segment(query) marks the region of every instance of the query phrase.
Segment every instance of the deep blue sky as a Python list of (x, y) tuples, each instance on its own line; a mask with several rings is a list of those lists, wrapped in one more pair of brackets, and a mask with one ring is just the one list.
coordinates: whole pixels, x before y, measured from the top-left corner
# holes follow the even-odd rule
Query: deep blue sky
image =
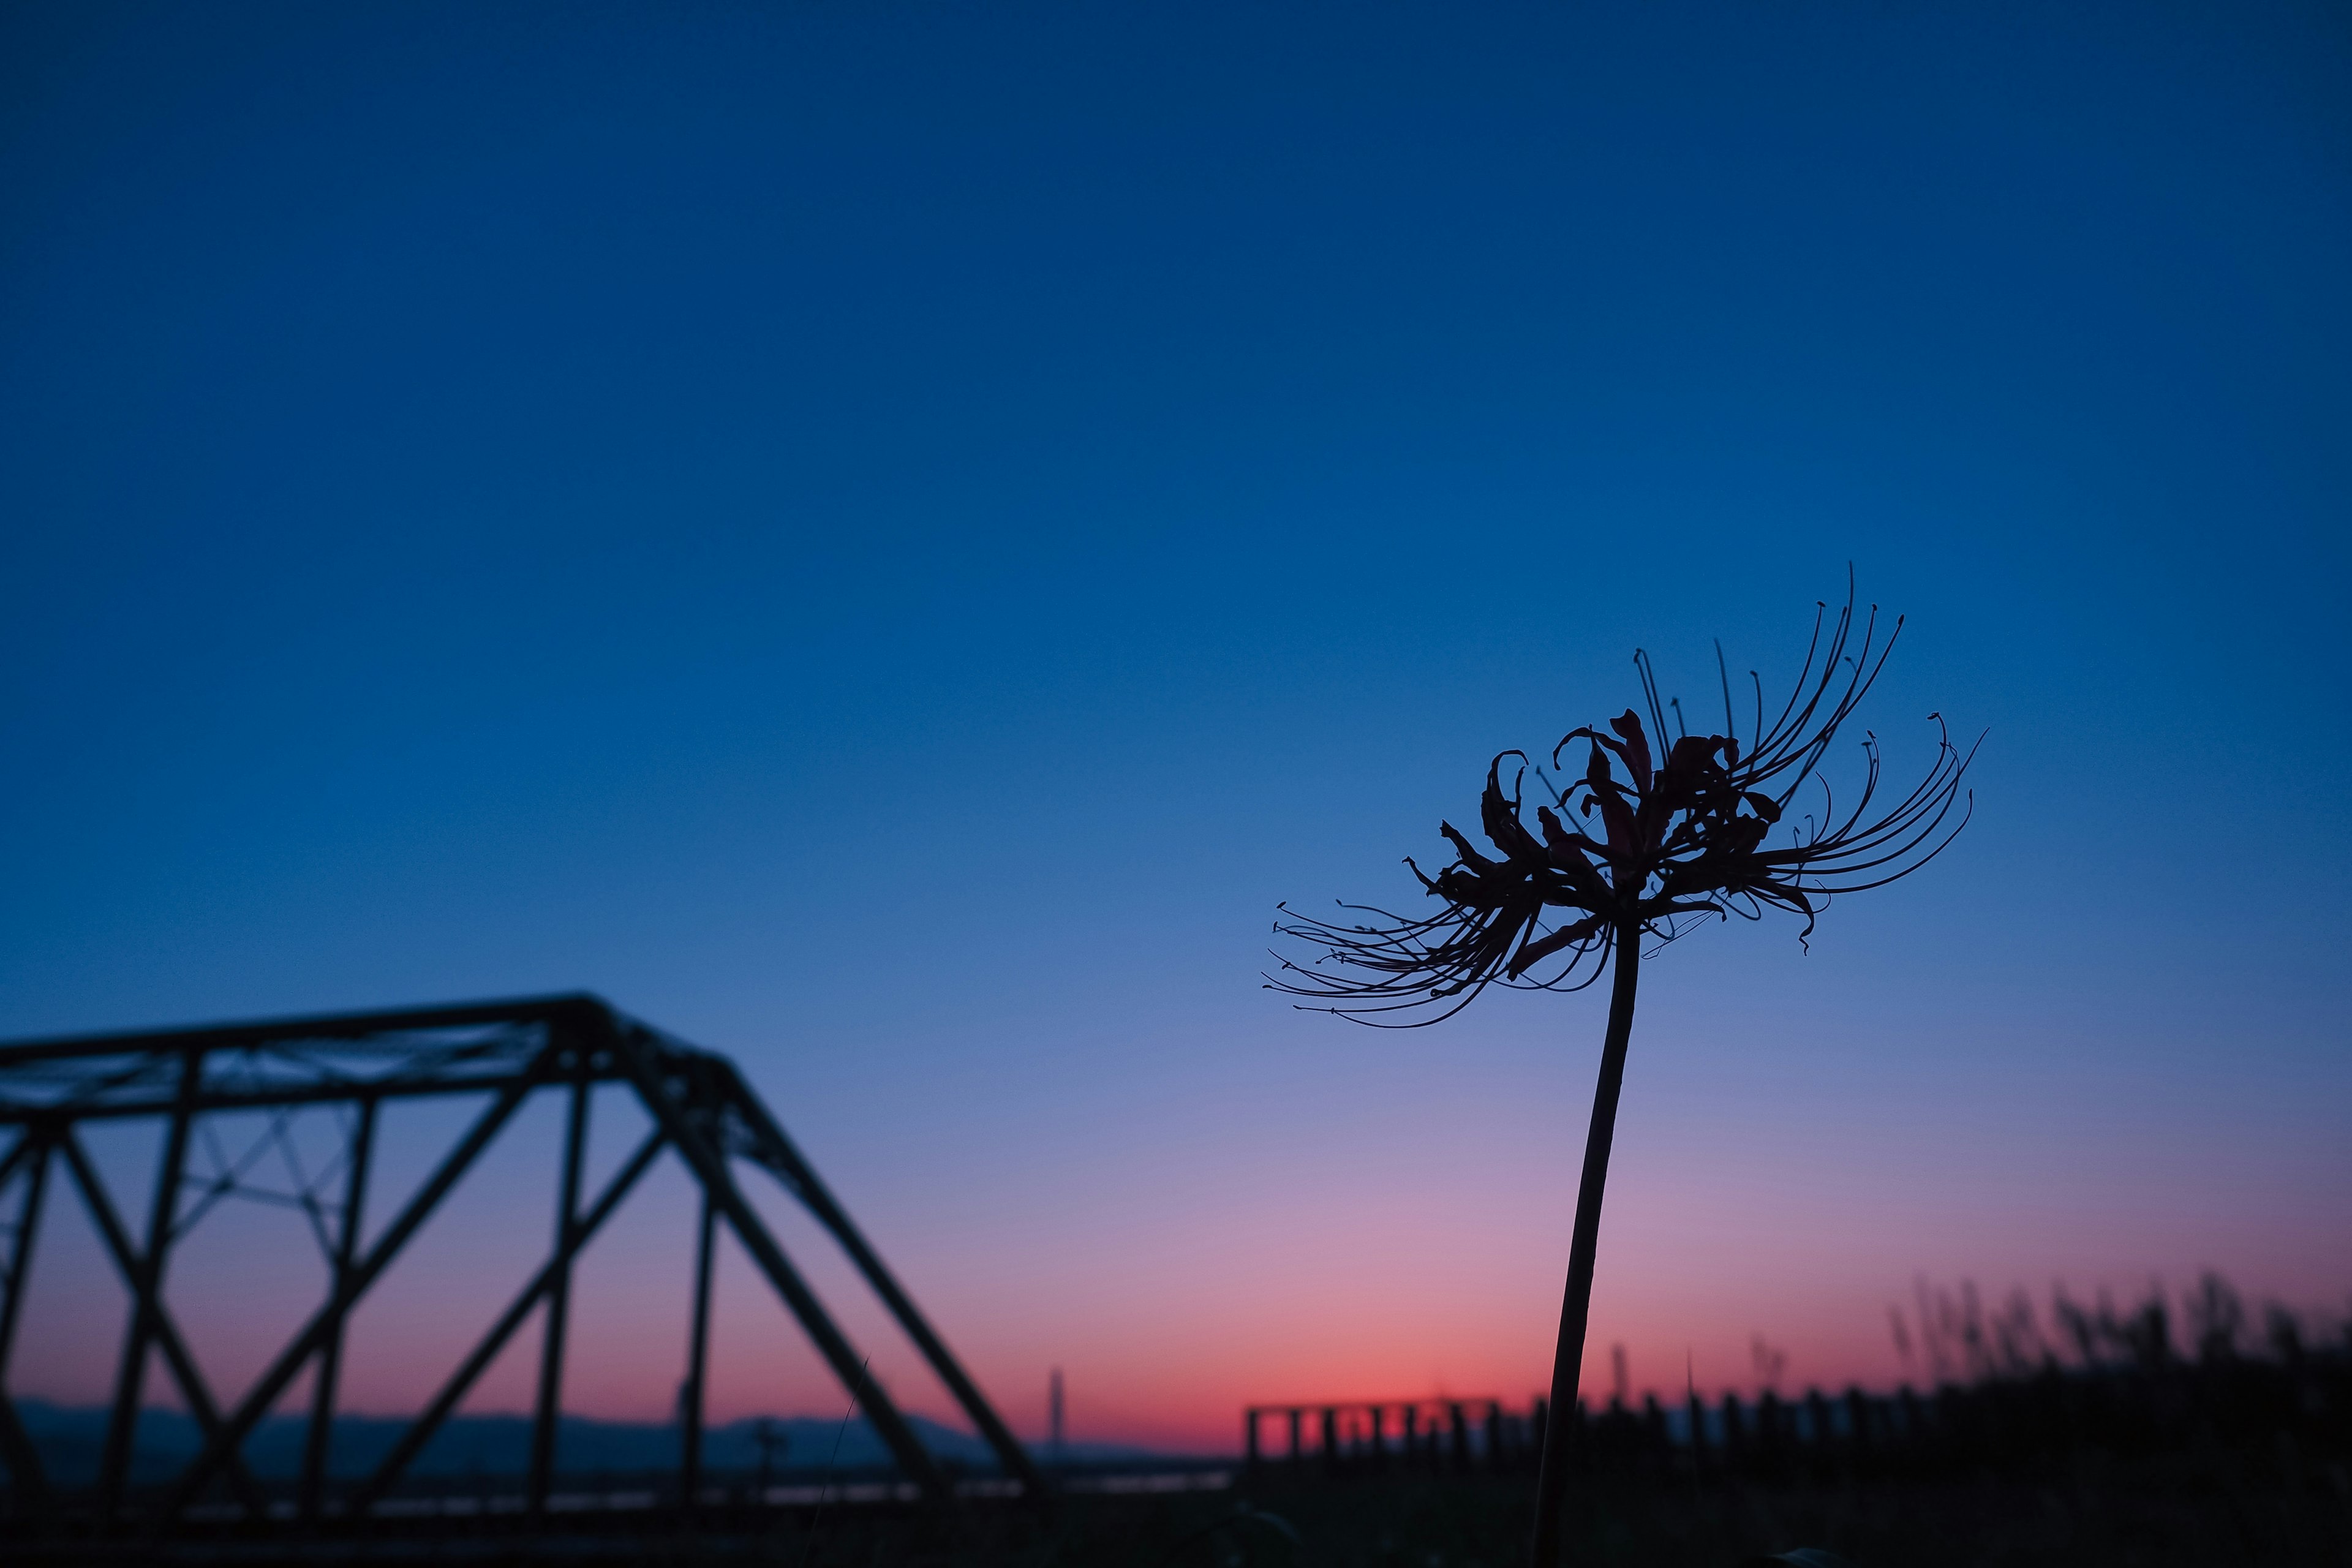
[(1368, 1328), (1355, 1366), (1392, 1382), (1539, 1380), (1600, 1017), (1588, 1001), (1498, 999), (1438, 1032), (1380, 1038), (1287, 1011), (1256, 984), (1273, 902), (1403, 894), (1399, 858), (1471, 810), (1486, 758), (1624, 707), (1637, 644), (1686, 692), (1712, 689), (1711, 637), (1781, 679), (1846, 569), (1910, 626), (1870, 715), (1900, 769), (1921, 762), (1927, 710), (1990, 731), (1969, 835), (1915, 882), (1834, 909), (1806, 955), (1788, 926), (1705, 934), (1653, 969), (1634, 1053), (1595, 1344), (1674, 1308), (1731, 1382), (1750, 1330), (1794, 1342), (1796, 1375), (1832, 1375), (1915, 1273), (2132, 1284), (2216, 1263), (2307, 1303), (2352, 1290), (2347, 627), (2352, 446), (2352, 25), (2339, 6), (12, 6), (0, 44), (0, 1035), (583, 987), (741, 1059), (987, 1376), (1026, 1390), (1055, 1357), (1132, 1432), (1189, 1430), (1164, 1382), (1260, 1355), (1203, 1401), (1372, 1392), (1280, 1383), (1267, 1343), (1314, 1342), (1344, 1280), (1395, 1266), (1510, 1307), (1458, 1363), (1414, 1320)]

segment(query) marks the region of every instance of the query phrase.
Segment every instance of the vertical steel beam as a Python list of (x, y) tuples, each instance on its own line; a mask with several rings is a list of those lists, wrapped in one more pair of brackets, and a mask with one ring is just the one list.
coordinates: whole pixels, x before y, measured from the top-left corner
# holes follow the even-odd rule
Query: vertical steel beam
[(42, 1213), (50, 1152), (47, 1141), (37, 1129), (27, 1129), (11, 1155), (10, 1166), (20, 1164), (26, 1147), (30, 1145), (30, 1171), (18, 1213), (7, 1274), (5, 1301), (0, 1301), (0, 1457), (6, 1463), (17, 1498), (38, 1508), (47, 1505), (48, 1489), (38, 1455), (16, 1412), (9, 1392), (7, 1372)]
[(681, 1518), (690, 1521), (700, 1485), (710, 1300), (714, 1261), (717, 1210), (709, 1194), (704, 1193), (700, 1207), (688, 1374), (683, 1394), (681, 1415)]
[(315, 1521), (319, 1514), (337, 1399), (341, 1361), (349, 1313), (344, 1303), (362, 1228), (378, 1103), (372, 1098), (361, 1101), (349, 1151), (349, 1164), (331, 1282), (331, 1318), (319, 1352), (299, 1491), (299, 1514), (305, 1521)]
[(528, 1489), (528, 1507), (535, 1517), (545, 1512), (556, 1445), (575, 1231), (578, 1224), (580, 1174), (586, 1137), (591, 1089), (583, 1041), (578, 1049), (581, 1059), (579, 1072), (572, 1085), (560, 1186), (554, 1243), (556, 1270), (548, 1292)]
[(162, 1157), (156, 1172), (144, 1251), (131, 1281), (133, 1299), (123, 1343), (111, 1414), (101, 1456), (100, 1487), (101, 1513), (111, 1518), (119, 1510), (134, 1443), (148, 1352), (155, 1335), (163, 1278), (177, 1211), (192, 1116), (191, 1106), (200, 1084), (204, 1052), (199, 1048), (183, 1054), (176, 1106), (167, 1126)]

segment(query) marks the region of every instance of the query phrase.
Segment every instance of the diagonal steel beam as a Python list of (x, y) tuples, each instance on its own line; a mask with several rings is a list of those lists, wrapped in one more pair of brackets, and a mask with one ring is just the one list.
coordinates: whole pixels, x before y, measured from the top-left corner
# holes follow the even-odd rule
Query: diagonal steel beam
[(939, 1468), (858, 1355), (735, 1185), (722, 1151), (669, 1095), (643, 1046), (609, 1025), (608, 1044), (634, 1079), (642, 1102), (671, 1138), (745, 1248), (788, 1306), (904, 1471), (933, 1501), (945, 1501), (952, 1495)]
[[(9, 1362), (41, 1215), (50, 1162), (47, 1140), (29, 1133), (12, 1155), (30, 1148), (31, 1169), (15, 1227), (15, 1239), (6, 1271), (6, 1296), (0, 1302), (0, 1390), (5, 1390)], [(16, 1175), (19, 1161), (12, 1159), (0, 1173), (0, 1191)]]
[(517, 1080), (496, 1098), (379, 1238), (363, 1261), (334, 1287), (328, 1300), (256, 1384), (227, 1423), (210, 1434), (206, 1448), (184, 1474), (163, 1512), (167, 1520), (177, 1518), (224, 1463), (241, 1470), (242, 1459), (234, 1458), (247, 1436), (331, 1330), (352, 1308), (520, 1104), (533, 1080)]
[(569, 1230), (553, 1253), (440, 1390), (365, 1483), (349, 1497), (345, 1517), (362, 1518), (404, 1472), (539, 1301), (549, 1294), (576, 1256), (633, 1186), (667, 1142), (667, 1134), (657, 1129), (649, 1134), (586, 1213)]
[[(60, 1134), (58, 1144), (119, 1271), (135, 1289), (141, 1260), (84, 1150), (70, 1129)], [(216, 1442), (223, 1430), (218, 1408), (161, 1300), (152, 1304), (152, 1331), (154, 1344), (162, 1352), (199, 1428)], [(262, 1493), (240, 1457), (230, 1466), (229, 1479), (241, 1502), (257, 1515), (263, 1510)]]
[(0, 1156), (0, 1186), (5, 1186), (21, 1163), (30, 1157), (43, 1142), (36, 1136), (33, 1128), (28, 1125), (20, 1133), (5, 1156)]
[(139, 1419), (149, 1349), (155, 1336), (154, 1322), (160, 1308), (163, 1274), (178, 1214), (180, 1192), (193, 1117), (189, 1104), (202, 1078), (204, 1054), (193, 1050), (181, 1058), (173, 1106), (155, 1175), (145, 1247), (129, 1280), (133, 1296), (132, 1310), (126, 1324), (111, 1414), (102, 1450), (99, 1484), (101, 1513), (110, 1518), (119, 1510)]
[(5, 1301), (0, 1303), (0, 1458), (4, 1457), (17, 1492), (36, 1509), (45, 1510), (49, 1501), (49, 1490), (37, 1451), (23, 1426), (8, 1392), (7, 1372), (38, 1230), (50, 1161), (47, 1141), (28, 1131), (13, 1150), (0, 1178), (0, 1188), (13, 1178), (29, 1145), (31, 1168), (19, 1210), (8, 1264)]
[(29, 1511), (47, 1511), (50, 1502), (50, 1492), (36, 1446), (24, 1427), (11, 1399), (0, 1393), (0, 1463), (5, 1463), (15, 1487), (20, 1493)]
[(777, 1173), (840, 1245), (990, 1444), (1008, 1475), (1021, 1481), (1025, 1497), (1044, 1497), (1046, 1485), (1024, 1447), (1004, 1426), (994, 1410), (786, 1134), (730, 1063), (723, 1065), (724, 1078), (736, 1111), (762, 1146), (753, 1158)]
[[(310, 1521), (317, 1518), (331, 1437), (348, 1312), (337, 1311), (327, 1330), (313, 1379), (312, 1409), (307, 1434), (298, 1503), (299, 1516)], [(370, 1099), (362, 1102), (347, 1149), (348, 1162), (343, 1199), (331, 1262), (331, 1289), (339, 1292), (354, 1267), (380, 1104)]]
[(591, 1086), (584, 1074), (586, 1051), (577, 1052), (579, 1075), (572, 1080), (559, 1188), (555, 1248), (558, 1264), (548, 1292), (526, 1494), (529, 1510), (536, 1516), (544, 1514), (554, 1461), (570, 1300), (571, 1259), (577, 1247), (572, 1236), (579, 1220), (579, 1186), (588, 1133)]

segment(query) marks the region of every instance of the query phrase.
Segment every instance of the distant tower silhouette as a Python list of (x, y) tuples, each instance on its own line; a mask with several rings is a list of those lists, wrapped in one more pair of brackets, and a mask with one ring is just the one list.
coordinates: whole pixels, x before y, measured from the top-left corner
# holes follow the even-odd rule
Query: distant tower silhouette
[(1063, 1373), (1059, 1367), (1052, 1369), (1049, 1384), (1049, 1462), (1057, 1467), (1063, 1463), (1065, 1455), (1065, 1396)]
[(1630, 1384), (1627, 1353), (1623, 1344), (1620, 1342), (1612, 1345), (1613, 1399), (1612, 1403), (1620, 1406), (1627, 1405), (1630, 1398)]
[(752, 1437), (760, 1451), (756, 1500), (763, 1502), (770, 1489), (775, 1458), (788, 1453), (790, 1448), (789, 1434), (781, 1428), (772, 1418), (761, 1417), (753, 1429)]

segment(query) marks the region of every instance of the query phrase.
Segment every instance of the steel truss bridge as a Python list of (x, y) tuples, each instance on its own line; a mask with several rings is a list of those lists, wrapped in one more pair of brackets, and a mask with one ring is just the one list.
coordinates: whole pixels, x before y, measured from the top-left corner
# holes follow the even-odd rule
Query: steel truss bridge
[[(1045, 1485), (1025, 1452), (845, 1211), (727, 1058), (685, 1045), (587, 994), (0, 1045), (0, 1460), (8, 1471), (7, 1531), (159, 1537), (203, 1522), (268, 1533), (366, 1521), (513, 1335), (537, 1311), (544, 1316), (523, 1510), (543, 1519), (551, 1492), (574, 1261), (661, 1153), (675, 1153), (700, 1193), (677, 1494), (688, 1505), (699, 1489), (715, 1234), (723, 1224), (801, 1327), (914, 1489), (937, 1502), (955, 1489), (746, 1197), (746, 1178), (777, 1181), (836, 1242), (993, 1451), (1003, 1478), (995, 1489), (1042, 1497)], [(364, 1480), (330, 1478), (329, 1446), (352, 1313), (526, 1102), (544, 1092), (563, 1103), (557, 1212), (548, 1255)], [(282, 1135), (288, 1117), (311, 1107), (338, 1107), (342, 1152), (286, 1200), (303, 1209), (329, 1264), (324, 1299), (233, 1403), (208, 1383), (174, 1320), (164, 1289), (169, 1263), (197, 1217), (236, 1184), (224, 1162), (212, 1176), (191, 1173), (191, 1148), (217, 1148), (206, 1119), (262, 1114), (266, 1138)], [(65, 1489), (51, 1479), (17, 1410), (10, 1363), (36, 1270), (45, 1206), (58, 1185), (75, 1189), (131, 1299), (95, 1488)], [(363, 1226), (382, 1107), (418, 1097), (472, 1097), (481, 1107), (399, 1210), (371, 1233)], [(201, 1452), (163, 1489), (129, 1489), (133, 1442), (152, 1360), (159, 1362), (202, 1436)], [(85, 1133), (96, 1123), (128, 1121), (157, 1125), (163, 1143), (142, 1228), (132, 1231), (91, 1156)], [(299, 1476), (290, 1499), (257, 1480), (244, 1454), (247, 1441), (307, 1370), (313, 1373)], [(598, 1192), (582, 1191), (593, 1089), (625, 1085), (651, 1126)]]

